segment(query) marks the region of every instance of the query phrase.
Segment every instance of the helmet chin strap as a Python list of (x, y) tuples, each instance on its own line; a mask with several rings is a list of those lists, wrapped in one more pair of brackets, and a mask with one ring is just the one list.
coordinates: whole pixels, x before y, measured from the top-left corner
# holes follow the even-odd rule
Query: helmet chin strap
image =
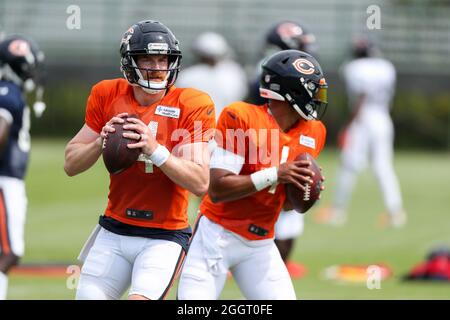
[(287, 101), (294, 109), (300, 116), (306, 120), (314, 120), (315, 118), (311, 115), (306, 115), (295, 102), (289, 94), (286, 94), (285, 97), (271, 90), (263, 88), (259, 88), (260, 94), (260, 96), (264, 98), (276, 100), (281, 101)]
[(290, 96), (289, 94), (286, 94), (286, 98), (291, 106), (293, 107), (300, 116), (306, 120), (314, 120), (315, 118), (311, 115), (306, 115), (295, 102)]
[(152, 95), (160, 93), (163, 89), (159, 90), (154, 89), (150, 89), (146, 87), (144, 87), (141, 85), (138, 86), (144, 91), (149, 94), (153, 94)]

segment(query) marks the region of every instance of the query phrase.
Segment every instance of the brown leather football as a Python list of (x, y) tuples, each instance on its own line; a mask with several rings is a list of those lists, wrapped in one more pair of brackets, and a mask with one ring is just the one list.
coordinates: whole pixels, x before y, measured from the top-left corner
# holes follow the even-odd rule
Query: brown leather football
[[(123, 129), (123, 126), (128, 122), (122, 123), (114, 123), (113, 126), (115, 128), (115, 132), (109, 133), (107, 138), (104, 142), (103, 150), (102, 154), (104, 163), (108, 171), (112, 174), (117, 174), (123, 171), (131, 166), (138, 158), (141, 152), (141, 149), (131, 149), (127, 147), (128, 144), (137, 142), (136, 140), (130, 139), (123, 137), (123, 132), (136, 132), (134, 131), (128, 131)], [(124, 119), (131, 117), (138, 118), (134, 115), (129, 115), (128, 117), (124, 117)]]
[(315, 174), (312, 178), (313, 182), (312, 184), (304, 183), (305, 191), (298, 188), (293, 184), (286, 184), (285, 190), (288, 201), (292, 204), (294, 208), (297, 212), (304, 213), (308, 211), (314, 204), (318, 200), (321, 190), (322, 180), (322, 176), (321, 171), (318, 165), (312, 156), (308, 153), (302, 153), (296, 157), (295, 160), (309, 160), (311, 164), (308, 169), (312, 170)]

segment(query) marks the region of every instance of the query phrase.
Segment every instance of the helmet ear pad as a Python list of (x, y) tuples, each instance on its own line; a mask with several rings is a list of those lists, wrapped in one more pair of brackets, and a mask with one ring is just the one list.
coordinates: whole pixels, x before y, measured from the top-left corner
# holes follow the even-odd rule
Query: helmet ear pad
[(121, 59), (121, 70), (126, 78), (130, 83), (137, 83), (139, 79), (138, 75), (137, 74), (132, 65), (131, 57), (132, 56), (128, 55), (122, 58)]

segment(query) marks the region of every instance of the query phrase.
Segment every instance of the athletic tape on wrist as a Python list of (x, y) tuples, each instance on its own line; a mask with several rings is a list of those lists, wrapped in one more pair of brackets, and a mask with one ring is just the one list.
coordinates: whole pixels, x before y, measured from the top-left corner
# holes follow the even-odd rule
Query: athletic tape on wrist
[(276, 183), (278, 178), (277, 173), (277, 169), (276, 167), (272, 167), (270, 168), (261, 170), (251, 174), (250, 176), (253, 183), (257, 191), (263, 190), (264, 189)]
[(153, 163), (155, 165), (158, 167), (159, 167), (165, 163), (168, 159), (170, 155), (170, 152), (165, 146), (159, 145), (158, 146), (152, 154), (150, 155), (150, 159)]

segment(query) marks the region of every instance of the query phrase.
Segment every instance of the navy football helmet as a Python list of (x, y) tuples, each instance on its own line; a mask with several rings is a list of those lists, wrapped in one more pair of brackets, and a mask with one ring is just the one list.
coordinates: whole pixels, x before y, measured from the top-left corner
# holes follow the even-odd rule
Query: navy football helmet
[(265, 48), (266, 54), (281, 50), (288, 50), (290, 49), (303, 51), (312, 54), (314, 54), (316, 50), (316, 40), (314, 35), (304, 26), (299, 23), (292, 21), (281, 21), (272, 26), (267, 32), (265, 37), (266, 49)]
[(43, 101), (45, 69), (44, 68), (44, 54), (33, 40), (21, 35), (10, 35), (0, 40), (0, 80), (10, 81), (20, 87), (26, 92), (30, 92), (34, 90), (36, 95), (35, 101), (33, 108), (37, 117), (41, 116), (47, 106)]
[(12, 35), (4, 38), (0, 43), (0, 79), (10, 81), (24, 88), (28, 91), (32, 91), (41, 80), (42, 76), (39, 71), (43, 68), (44, 55), (35, 42), (21, 35)]
[(287, 101), (297, 112), (301, 117), (307, 120), (316, 120), (321, 118), (324, 114), (328, 105), (327, 96), (327, 85), (321, 67), (314, 57), (304, 52), (296, 50), (284, 50), (276, 53), (266, 59), (262, 65), (262, 74), (260, 80), (260, 94), (263, 98)]
[[(175, 83), (180, 68), (182, 55), (179, 46), (179, 42), (169, 28), (157, 21), (149, 20), (139, 22), (128, 29), (122, 37), (120, 48), (121, 62), (121, 70), (130, 84), (139, 86), (149, 93), (156, 93), (169, 88)], [(137, 56), (144, 55), (162, 55), (168, 55), (168, 68), (164, 70), (148, 69), (139, 68), (137, 64)], [(167, 71), (166, 79), (162, 82), (151, 81), (149, 77), (144, 77), (142, 73), (148, 73), (154, 71)]]

